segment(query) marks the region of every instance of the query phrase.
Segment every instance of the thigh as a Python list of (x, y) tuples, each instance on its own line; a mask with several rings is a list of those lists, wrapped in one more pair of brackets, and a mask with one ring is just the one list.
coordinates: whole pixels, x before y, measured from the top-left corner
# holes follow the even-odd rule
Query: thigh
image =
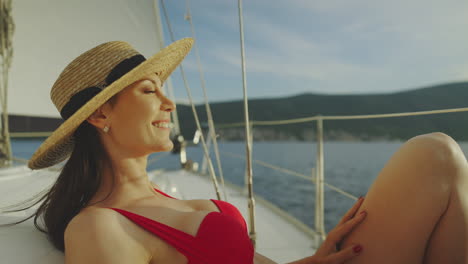
[(453, 175), (453, 185), (451, 189), (450, 199), (447, 209), (443, 214), (430, 237), (426, 251), (424, 262), (426, 264), (438, 264), (442, 263), (461, 264), (468, 263), (468, 187), (468, 166), (465, 158), (460, 148), (460, 158), (456, 167), (457, 169)]
[(370, 189), (360, 210), (366, 210), (368, 214), (365, 221), (344, 240), (343, 247), (355, 243), (363, 244), (363, 251), (361, 255), (349, 262), (362, 264), (371, 263), (378, 263), (383, 264), (390, 263), (409, 264), (422, 263), (423, 261), (427, 244), (436, 225), (448, 206), (452, 183), (453, 165), (453, 151), (451, 143), (447, 136), (440, 134), (429, 134), (416, 137), (405, 143), (391, 158), (379, 174)]

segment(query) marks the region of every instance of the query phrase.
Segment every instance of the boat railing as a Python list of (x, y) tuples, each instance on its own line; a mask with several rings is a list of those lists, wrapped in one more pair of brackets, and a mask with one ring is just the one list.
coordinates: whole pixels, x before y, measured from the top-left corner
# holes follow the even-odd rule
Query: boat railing
[[(253, 159), (253, 163), (259, 165), (263, 167), (268, 168), (293, 176), (300, 178), (304, 180), (311, 181), (314, 185), (316, 182), (316, 172), (315, 168), (311, 168), (311, 175), (307, 175), (293, 170), (277, 166), (273, 164), (263, 161), (257, 159)], [(354, 195), (341, 189), (338, 187), (328, 183), (324, 182), (324, 186), (351, 199), (357, 200), (359, 198)], [(245, 160), (245, 156), (230, 152), (224, 151), (220, 151), (221, 154), (234, 158), (241, 159)]]
[[(316, 138), (316, 158), (315, 167), (311, 168), (311, 172), (309, 175), (286, 168), (281, 167), (258, 159), (254, 159), (251, 161), (255, 164), (312, 182), (316, 187), (314, 232), (317, 234), (315, 243), (321, 243), (326, 236), (324, 222), (325, 218), (324, 197), (324, 191), (325, 187), (350, 199), (357, 200), (356, 196), (344, 190), (325, 181), (324, 164), (324, 148), (323, 150), (324, 139), (323, 134), (325, 121), (332, 120), (371, 119), (390, 118), (427, 115), (444, 114), (460, 112), (468, 112), (468, 107), (466, 108), (457, 108), (423, 111), (382, 114), (364, 115), (344, 115), (340, 116), (336, 115), (332, 116), (318, 115), (310, 117), (299, 118), (283, 120), (261, 121), (250, 121), (250, 127), (261, 126), (274, 126), (312, 122), (317, 122), (316, 131), (317, 129)], [(216, 128), (232, 128), (244, 126), (246, 123), (240, 122), (238, 123), (222, 124), (218, 124)], [(245, 155), (224, 151), (220, 151), (221, 154), (233, 158), (245, 160)], [(156, 162), (170, 153), (162, 153), (148, 161), (148, 165)], [(27, 163), (28, 160), (13, 156), (13, 160), (20, 163)], [(26, 136), (21, 133), (10, 133), (14, 137), (19, 137)], [(36, 136), (42, 137), (49, 133), (38, 133)], [(58, 167), (47, 168), (53, 171), (59, 171)], [(28, 137), (34, 136), (28, 133)], [(206, 163), (205, 159), (202, 163)], [(203, 158), (206, 159), (206, 154)]]
[[(259, 126), (274, 126), (313, 122), (317, 122), (316, 135), (317, 148), (316, 163), (315, 168), (311, 168), (311, 174), (308, 175), (259, 160), (254, 159), (253, 163), (303, 179), (311, 181), (316, 187), (315, 212), (315, 233), (318, 234), (315, 242), (320, 243), (325, 239), (326, 235), (324, 221), (324, 188), (326, 187), (350, 199), (357, 200), (356, 196), (344, 190), (325, 181), (324, 168), (324, 152), (323, 147), (324, 139), (323, 134), (325, 121), (332, 120), (346, 120), (369, 119), (394, 118), (399, 117), (417, 116), (443, 114), (461, 112), (468, 112), (468, 107), (464, 108), (457, 108), (422, 111), (381, 114), (357, 115), (334, 115), (327, 116), (323, 115), (319, 115), (308, 117), (283, 120), (261, 121), (250, 121), (249, 125), (252, 127)], [(245, 122), (238, 122), (240, 123), (218, 124), (216, 128), (232, 128), (245, 126)], [(223, 154), (234, 158), (245, 159), (245, 156), (229, 152), (220, 152)]]

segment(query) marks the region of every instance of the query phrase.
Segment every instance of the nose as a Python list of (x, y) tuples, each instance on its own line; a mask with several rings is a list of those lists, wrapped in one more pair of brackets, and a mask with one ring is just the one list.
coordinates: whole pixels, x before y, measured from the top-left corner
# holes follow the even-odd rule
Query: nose
[(162, 96), (161, 101), (162, 99), (161, 105), (161, 109), (162, 111), (171, 112), (175, 110), (176, 106), (174, 102), (165, 96)]

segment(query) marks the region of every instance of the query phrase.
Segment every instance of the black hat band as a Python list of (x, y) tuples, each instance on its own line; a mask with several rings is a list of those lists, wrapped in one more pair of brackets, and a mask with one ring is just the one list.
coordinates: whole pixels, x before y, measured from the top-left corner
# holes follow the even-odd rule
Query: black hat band
[(124, 75), (139, 65), (146, 60), (143, 55), (139, 54), (124, 60), (117, 65), (112, 69), (108, 75), (105, 80), (104, 85), (96, 86), (89, 87), (84, 89), (73, 95), (70, 99), (64, 106), (60, 112), (60, 114), (64, 120), (66, 120), (85, 104), (105, 88)]

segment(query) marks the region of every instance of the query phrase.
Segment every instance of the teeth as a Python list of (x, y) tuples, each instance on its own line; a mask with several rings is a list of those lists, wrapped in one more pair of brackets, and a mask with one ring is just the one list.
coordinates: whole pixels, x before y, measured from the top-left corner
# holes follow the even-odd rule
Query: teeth
[(157, 127), (160, 128), (173, 128), (173, 124), (172, 123), (168, 123), (162, 122), (161, 123), (157, 123), (153, 125)]

